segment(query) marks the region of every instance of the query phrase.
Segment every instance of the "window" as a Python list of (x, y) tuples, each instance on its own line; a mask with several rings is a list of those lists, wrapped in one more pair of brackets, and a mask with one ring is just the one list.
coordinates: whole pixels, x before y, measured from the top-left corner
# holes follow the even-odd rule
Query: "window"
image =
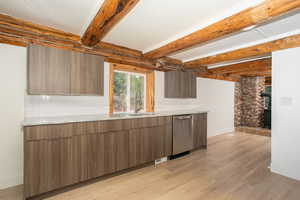
[(154, 112), (154, 100), (153, 102), (154, 94), (154, 72), (151, 70), (144, 69), (132, 66), (116, 64), (112, 64), (110, 72), (110, 113), (129, 112), (139, 112), (137, 111), (146, 112)]
[(140, 74), (136, 73), (120, 71), (114, 71), (114, 83), (113, 81), (114, 87), (113, 94), (114, 108), (114, 112), (128, 112), (141, 111), (145, 111), (145, 90), (146, 82), (145, 84), (146, 79), (144, 74)]

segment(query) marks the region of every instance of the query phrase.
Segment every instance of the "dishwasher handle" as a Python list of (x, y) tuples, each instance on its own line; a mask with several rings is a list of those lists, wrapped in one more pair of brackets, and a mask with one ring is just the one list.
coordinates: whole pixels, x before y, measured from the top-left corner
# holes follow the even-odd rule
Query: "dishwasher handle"
[(177, 120), (183, 120), (190, 119), (193, 117), (190, 115), (186, 115), (188, 116), (180, 116), (174, 118)]

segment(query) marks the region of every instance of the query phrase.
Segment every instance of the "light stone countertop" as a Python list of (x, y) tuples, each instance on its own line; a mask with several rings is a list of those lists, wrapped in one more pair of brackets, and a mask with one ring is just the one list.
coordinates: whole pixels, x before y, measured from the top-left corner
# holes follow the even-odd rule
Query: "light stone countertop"
[(22, 124), (24, 126), (48, 125), (55, 124), (63, 124), (68, 123), (83, 122), (100, 121), (107, 120), (128, 119), (144, 118), (149, 117), (173, 116), (176, 115), (194, 114), (199, 113), (205, 113), (209, 112), (208, 110), (194, 109), (192, 110), (180, 110), (164, 111), (156, 112), (150, 115), (133, 116), (125, 115), (120, 115), (116, 114), (112, 115), (107, 114), (91, 115), (74, 115), (68, 116), (46, 117), (37, 117), (25, 118), (25, 119)]

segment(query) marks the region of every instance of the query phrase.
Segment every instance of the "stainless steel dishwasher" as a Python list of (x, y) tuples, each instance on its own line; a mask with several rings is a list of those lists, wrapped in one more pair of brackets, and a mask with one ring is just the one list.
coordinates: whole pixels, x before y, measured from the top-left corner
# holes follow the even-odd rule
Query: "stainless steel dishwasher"
[(174, 116), (173, 119), (173, 155), (179, 154), (185, 152), (192, 150), (193, 146), (193, 139), (192, 132), (193, 122), (192, 115), (182, 115), (178, 116)]

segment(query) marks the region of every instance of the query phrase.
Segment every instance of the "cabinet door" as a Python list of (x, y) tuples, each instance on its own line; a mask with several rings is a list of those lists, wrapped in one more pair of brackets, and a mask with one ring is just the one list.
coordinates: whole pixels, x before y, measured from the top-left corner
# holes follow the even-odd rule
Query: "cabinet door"
[(103, 96), (104, 88), (104, 62), (102, 57), (94, 55), (86, 54), (76, 52), (72, 52), (71, 61), (71, 94), (76, 95), (94, 95)]
[(186, 92), (185, 97), (188, 98), (197, 98), (197, 86), (196, 88), (197, 84), (197, 79), (195, 74), (193, 73), (195, 72), (185, 72), (186, 74), (185, 81), (186, 79), (185, 84), (186, 84), (185, 89), (186, 87)]
[(71, 52), (59, 49), (35, 45), (30, 45), (28, 48), (28, 93), (31, 94), (61, 95), (65, 95), (70, 93), (70, 58)]
[(168, 98), (196, 98), (196, 75), (192, 72), (172, 71), (168, 72), (165, 72), (165, 97)]
[(74, 183), (73, 174), (72, 147), (72, 138), (65, 138), (61, 139), (29, 141), (25, 143), (25, 185), (25, 196), (28, 197), (32, 196), (53, 190), (69, 185)]
[(129, 135), (129, 166), (132, 167), (145, 163), (153, 161), (159, 158), (171, 155), (172, 151), (172, 129), (171, 124), (166, 124), (168, 125), (154, 127), (134, 129), (130, 130)]
[(134, 129), (130, 130), (129, 135), (129, 166), (132, 167), (145, 163), (150, 162), (153, 160), (152, 155), (152, 149), (153, 147), (151, 143), (151, 134), (150, 128), (141, 128), (139, 129)]
[(180, 78), (180, 73), (176, 71), (169, 71), (171, 72), (166, 72), (164, 73), (165, 77), (165, 98), (180, 98), (180, 94), (179, 93), (180, 89), (180, 85), (181, 85), (179, 80)]
[(125, 169), (129, 167), (129, 135), (128, 131), (118, 131), (116, 132), (107, 132), (103, 133), (91, 134), (87, 135), (87, 151), (88, 179), (93, 178), (108, 174)]
[(84, 181), (89, 179), (88, 172), (88, 137), (85, 135), (77, 135), (72, 137), (72, 146), (73, 170), (74, 172), (73, 177), (74, 183), (76, 183)]
[(187, 78), (186, 73), (188, 72), (184, 72), (178, 71), (177, 74), (178, 72), (178, 77), (176, 81), (180, 84), (179, 90), (177, 91), (178, 93), (178, 97), (181, 98), (187, 98), (189, 94), (189, 88), (187, 88), (189, 80)]
[(165, 139), (164, 144), (165, 155), (163, 156), (168, 156), (172, 155), (173, 143), (173, 136), (172, 123), (169, 123), (164, 126)]
[(113, 172), (128, 168), (129, 166), (129, 132), (127, 131), (119, 131), (115, 132), (108, 132), (103, 134), (104, 136), (104, 170), (105, 174), (113, 173)]
[(194, 114), (193, 117), (193, 143), (194, 149), (195, 149), (208, 146), (207, 145), (207, 113), (203, 113), (199, 114)]
[(87, 157), (88, 175), (88, 179), (89, 179), (101, 176), (105, 174), (104, 166), (104, 162), (105, 144), (104, 135), (100, 133), (96, 133), (98, 134), (89, 134), (85, 137), (87, 137)]
[(157, 126), (159, 127), (155, 127), (148, 129), (149, 133), (150, 134), (152, 135), (151, 139), (151, 143), (152, 147), (151, 146), (152, 152), (152, 159), (155, 160), (162, 157), (166, 156), (166, 152), (165, 143), (166, 145), (167, 136), (165, 126)]

